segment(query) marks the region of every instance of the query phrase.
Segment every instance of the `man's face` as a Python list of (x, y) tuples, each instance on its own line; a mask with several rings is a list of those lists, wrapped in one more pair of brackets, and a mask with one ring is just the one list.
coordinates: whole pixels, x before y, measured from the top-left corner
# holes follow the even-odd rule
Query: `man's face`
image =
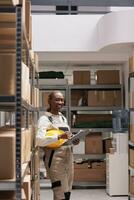
[(59, 92), (58, 92), (56, 93), (55, 93), (50, 101), (52, 111), (53, 110), (59, 110), (63, 107), (64, 103), (64, 99), (63, 95)]

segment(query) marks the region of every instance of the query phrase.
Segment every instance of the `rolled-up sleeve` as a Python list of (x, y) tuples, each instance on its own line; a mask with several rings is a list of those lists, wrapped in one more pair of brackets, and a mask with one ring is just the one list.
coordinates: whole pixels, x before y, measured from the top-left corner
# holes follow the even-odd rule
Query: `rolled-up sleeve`
[(46, 130), (50, 129), (51, 125), (50, 121), (49, 120), (46, 116), (42, 116), (38, 121), (38, 124), (36, 138), (36, 145), (42, 147), (46, 146), (54, 142), (58, 141), (58, 137), (57, 133), (51, 136), (49, 136), (46, 134)]

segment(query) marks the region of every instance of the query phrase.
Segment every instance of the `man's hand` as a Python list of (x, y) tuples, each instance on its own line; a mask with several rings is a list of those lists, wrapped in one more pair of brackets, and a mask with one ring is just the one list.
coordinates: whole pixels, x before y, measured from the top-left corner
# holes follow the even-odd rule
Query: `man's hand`
[(70, 139), (72, 137), (72, 133), (68, 131), (64, 132), (64, 133), (59, 135), (58, 138), (59, 139)]

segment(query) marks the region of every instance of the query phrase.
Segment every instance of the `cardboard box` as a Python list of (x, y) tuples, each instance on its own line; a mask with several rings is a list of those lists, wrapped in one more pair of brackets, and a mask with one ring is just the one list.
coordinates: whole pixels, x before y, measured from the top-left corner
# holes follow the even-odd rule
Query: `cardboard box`
[(87, 104), (88, 92), (84, 90), (72, 90), (71, 93), (71, 106), (87, 106)]
[(88, 154), (102, 154), (103, 152), (102, 136), (102, 135), (101, 131), (99, 134), (99, 132), (97, 133), (91, 133), (85, 137), (85, 153)]
[(21, 82), (22, 80), (21, 85), (21, 95), (24, 100), (28, 103), (30, 103), (30, 89), (29, 76), (29, 72), (30, 74), (29, 69), (24, 63), (22, 63), (22, 67), (21, 74), (22, 72), (22, 77)]
[[(13, 4), (13, 5), (17, 5), (22, 4), (22, 0), (12, 0)], [(9, 2), (9, 1), (8, 0), (8, 2)]]
[[(34, 49), (32, 47), (32, 37), (33, 39), (32, 34), (32, 16), (30, 16), (29, 27), (29, 45), (30, 49)], [(37, 67), (39, 66), (35, 65), (36, 69), (37, 73), (38, 72), (38, 68)], [(37, 63), (36, 62), (36, 64), (37, 64)]]
[(73, 84), (88, 84), (89, 86), (90, 82), (90, 71), (73, 71)]
[(0, 4), (5, 6), (6, 5), (10, 6), (8, 5), (15, 5), (13, 6), (20, 4), (21, 4), (22, 0), (1, 0), (0, 3)]
[[(13, 191), (0, 191), (0, 199), (3, 200), (16, 200), (16, 193)], [(23, 189), (22, 190), (21, 192), (22, 194), (21, 200), (27, 200)]]
[(21, 150), (22, 148), (21, 157), (21, 162), (24, 163), (29, 161), (30, 160), (31, 150), (32, 136), (32, 134), (31, 129), (26, 129), (22, 131), (21, 136)]
[(104, 153), (110, 153), (110, 148), (112, 148), (112, 139), (105, 139), (104, 141), (103, 139), (104, 149)]
[[(5, 126), (0, 128), (0, 158), (2, 158), (2, 152), (4, 152), (3, 148), (7, 149), (6, 151), (5, 149), (6, 154), (7, 154), (9, 159), (6, 160), (2, 162), (3, 164), (0, 165), (0, 170), (3, 165), (3, 169), (4, 168), (4, 164), (5, 166), (7, 165), (3, 162), (7, 163), (10, 162), (14, 169), (15, 161), (15, 139), (16, 131), (14, 127), (9, 126)], [(21, 132), (21, 162), (24, 163), (29, 161), (30, 159), (31, 152), (32, 140), (32, 136), (33, 132), (31, 128), (27, 129), (22, 129)], [(10, 151), (8, 152), (6, 152), (8, 150), (8, 147)], [(13, 148), (12, 146), (13, 143)], [(11, 152), (11, 157), (10, 155)], [(3, 159), (4, 160), (5, 156)], [(0, 171), (1, 174), (1, 169)]]
[(26, 196), (26, 200), (31, 200), (31, 179), (30, 175), (26, 175), (24, 178), (22, 189), (23, 187), (25, 195)]
[(38, 148), (35, 152), (34, 159), (35, 173), (35, 174), (39, 176), (40, 168), (40, 159), (39, 150)]
[(101, 162), (97, 161), (95, 162), (91, 162), (91, 168), (96, 169), (106, 169), (106, 162), (104, 161), (99, 161)]
[(39, 70), (39, 63), (38, 54), (34, 52), (34, 56), (35, 68), (36, 72), (40, 71)]
[(37, 178), (34, 182), (34, 185), (35, 197), (36, 200), (40, 200), (40, 182)]
[(21, 200), (27, 200), (26, 197), (24, 189), (22, 187), (21, 192)]
[(74, 163), (74, 169), (85, 169), (90, 168), (90, 164), (89, 166), (87, 162), (86, 163), (82, 163), (78, 164), (79, 163)]
[(0, 95), (15, 95), (15, 90), (16, 74), (16, 65), (15, 54), (4, 54), (0, 55)]
[(94, 114), (79, 114), (75, 115), (75, 120), (74, 120), (72, 115), (72, 126), (78, 128), (112, 128), (112, 116), (109, 114), (98, 114), (100, 115)]
[(130, 124), (130, 139), (133, 143), (134, 141), (134, 125)]
[[(0, 95), (15, 95), (16, 91), (16, 61), (15, 54), (3, 54), (1, 55), (0, 56)], [(29, 98), (30, 99), (29, 95), (30, 91), (29, 74), (29, 69), (23, 62), (22, 65), (22, 84), (21, 82), (22, 98), (28, 103), (30, 102)], [(26, 89), (27, 87), (27, 91)]]
[(76, 125), (77, 123), (86, 122), (101, 121), (107, 121), (112, 120), (112, 116), (109, 114), (99, 114), (101, 115), (95, 114), (77, 114), (76, 117)]
[(113, 104), (111, 105), (116, 106), (121, 106), (122, 104), (122, 98), (123, 98), (121, 93), (122, 92), (117, 90), (117, 92), (115, 89), (113, 92), (112, 90), (113, 100)]
[(101, 91), (96, 90), (92, 91), (88, 91), (88, 106), (121, 106), (121, 91), (115, 91), (117, 90), (109, 91), (105, 90)]
[(4, 22), (8, 23), (6, 22), (12, 23), (10, 22), (15, 23), (16, 19), (15, 13), (0, 13), (0, 22), (6, 23)]
[(129, 73), (134, 72), (134, 56), (133, 54), (130, 58), (129, 56)]
[(130, 166), (134, 168), (134, 149), (129, 149), (129, 158)]
[(117, 70), (97, 70), (96, 74), (97, 78), (97, 84), (120, 84), (120, 74), (119, 72), (121, 71)]
[(99, 169), (88, 168), (88, 164), (86, 163), (82, 163), (84, 164), (75, 164), (74, 167), (74, 181), (81, 181), (79, 182), (83, 181), (81, 182), (86, 181), (90, 181), (88, 182), (92, 181), (96, 182), (97, 181), (105, 181), (106, 177), (106, 171), (105, 169), (101, 169), (97, 168)]
[(116, 90), (112, 91), (103, 91), (101, 92), (100, 90), (100, 94), (99, 98), (100, 96), (99, 101), (101, 102), (102, 106), (120, 106), (121, 104), (121, 92), (119, 91), (114, 91)]
[(32, 19), (30, 19), (31, 13), (31, 1), (27, 0), (25, 2), (25, 22), (26, 32), (28, 40), (29, 42), (30, 40), (30, 27), (31, 29), (30, 25), (31, 26), (30, 22), (31, 24), (30, 20)]
[(43, 92), (41, 93), (42, 99), (42, 105), (41, 106), (45, 108), (48, 108), (49, 107), (48, 100), (49, 94), (52, 92), (50, 91), (48, 92)]
[(132, 91), (130, 95), (130, 107), (133, 108), (134, 108), (134, 91)]
[(0, 191), (0, 199), (3, 200), (15, 200), (16, 199), (15, 192), (13, 191)]
[[(39, 100), (41, 97), (39, 95), (39, 89), (35, 87), (32, 87), (31, 90), (31, 105), (34, 105), (32, 106), (36, 108), (37, 107), (38, 109), (39, 105)], [(40, 104), (40, 106), (41, 106), (41, 105)]]
[(88, 106), (100, 106), (99, 97), (99, 91), (95, 90), (91, 91), (93, 90), (89, 91), (88, 92)]
[(0, 179), (13, 179), (15, 176), (15, 132), (11, 130), (12, 131), (6, 131), (0, 130)]
[(35, 107), (37, 107), (38, 109), (39, 105), (39, 89), (37, 88), (35, 88)]
[(129, 181), (129, 190), (130, 194), (133, 194), (134, 196), (134, 176), (130, 176)]

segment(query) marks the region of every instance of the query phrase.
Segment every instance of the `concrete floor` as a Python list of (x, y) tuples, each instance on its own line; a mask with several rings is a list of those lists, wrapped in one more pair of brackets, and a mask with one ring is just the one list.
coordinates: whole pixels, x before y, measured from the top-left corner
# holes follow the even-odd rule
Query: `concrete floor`
[[(101, 187), (98, 187), (96, 190), (96, 187), (90, 187), (85, 189), (85, 187), (80, 187), (78, 187), (77, 183), (76, 185), (72, 187), (75, 189), (72, 189), (71, 199), (69, 200), (128, 200), (128, 197), (126, 196), (121, 196), (111, 197), (106, 193), (106, 189), (103, 185), (103, 183)], [(51, 188), (51, 184), (49, 179), (41, 180), (40, 181), (40, 188), (41, 186), (40, 193), (40, 200), (53, 200), (53, 194)], [(80, 185), (82, 186), (82, 184)]]
[[(106, 190), (104, 189), (73, 189), (72, 191), (71, 200), (98, 200), (96, 199), (103, 200), (128, 200), (128, 197), (122, 197), (124, 196), (118, 197), (111, 197), (106, 194)], [(51, 189), (47, 188), (43, 189), (41, 189), (40, 193), (41, 195), (41, 199), (39, 200), (53, 200), (52, 196), (52, 192)]]

